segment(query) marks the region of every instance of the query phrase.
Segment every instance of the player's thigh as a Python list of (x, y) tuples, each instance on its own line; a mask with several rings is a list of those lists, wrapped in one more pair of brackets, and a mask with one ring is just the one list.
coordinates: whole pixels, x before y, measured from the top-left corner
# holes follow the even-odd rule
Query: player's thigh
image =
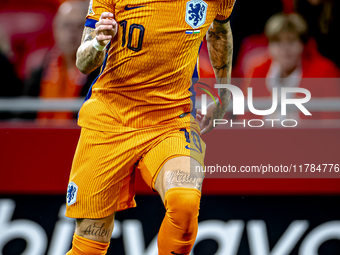
[(76, 231), (75, 229), (76, 234), (82, 237), (92, 240), (100, 242), (107, 243), (110, 241), (113, 229), (114, 229), (114, 217), (115, 213), (107, 217), (99, 219), (77, 219), (76, 222)]
[(155, 184), (155, 188), (160, 195), (163, 201), (166, 192), (170, 189), (176, 187), (182, 187), (198, 189), (200, 191), (201, 191), (204, 175), (203, 171), (197, 171), (197, 169), (202, 169), (202, 165), (198, 161), (192, 157), (188, 156), (181, 156), (169, 159), (162, 167), (157, 176)]
[(159, 130), (152, 130), (156, 135), (147, 151), (140, 160), (137, 167), (141, 174), (144, 180), (152, 189), (157, 190), (163, 199), (167, 190), (173, 187), (193, 187), (199, 189), (202, 184), (204, 173), (201, 171), (197, 172), (197, 169), (202, 170), (202, 166), (204, 165), (205, 145), (199, 134), (199, 126), (188, 122), (180, 126), (166, 126)]
[(115, 212), (136, 206), (134, 199), (134, 174), (133, 170), (135, 161), (136, 161), (132, 143), (127, 143), (131, 137), (131, 134), (103, 132), (83, 128), (81, 132), (81, 137), (79, 141), (73, 162), (67, 192), (67, 197), (66, 216), (71, 218), (82, 219), (99, 219), (110, 216)]

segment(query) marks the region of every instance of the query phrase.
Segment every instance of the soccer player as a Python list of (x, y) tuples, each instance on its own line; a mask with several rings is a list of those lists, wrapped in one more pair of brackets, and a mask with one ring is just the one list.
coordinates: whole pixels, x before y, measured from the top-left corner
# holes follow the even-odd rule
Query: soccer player
[(137, 169), (147, 184), (159, 193), (166, 208), (166, 213), (158, 234), (158, 251), (160, 255), (189, 254), (194, 244), (198, 228), (198, 216), (202, 184), (204, 173), (195, 171), (196, 166), (203, 166), (205, 146), (199, 135), (213, 129), (212, 119), (224, 117), (231, 93), (225, 89), (220, 89), (221, 104), (208, 106), (207, 115), (203, 116), (198, 112), (196, 120), (191, 78), (194, 72), (197, 56), (203, 37), (207, 34), (208, 49), (218, 83), (228, 83), (231, 73), (232, 47), (232, 36), (228, 20), (233, 8), (234, 0), (204, 0), (152, 1), (146, 0), (132, 1), (92, 0), (90, 4), (81, 45), (77, 53), (77, 66), (84, 73), (89, 73), (102, 64), (102, 72), (94, 82), (79, 113), (78, 123), (82, 128), (80, 137), (73, 161), (67, 193), (67, 207), (66, 216), (77, 219), (72, 249), (66, 255), (99, 255), (106, 254), (114, 225), (114, 213), (136, 206), (134, 198), (134, 174)]

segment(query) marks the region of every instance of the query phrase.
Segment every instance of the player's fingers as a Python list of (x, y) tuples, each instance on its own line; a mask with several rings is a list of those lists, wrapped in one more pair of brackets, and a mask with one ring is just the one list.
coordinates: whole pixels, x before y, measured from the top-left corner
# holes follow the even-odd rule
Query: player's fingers
[(97, 22), (96, 22), (95, 26), (98, 27), (101, 25), (111, 25), (113, 26), (118, 23), (113, 19), (103, 19), (101, 20)]
[(102, 35), (97, 35), (96, 37), (98, 41), (107, 40), (111, 40), (112, 38), (112, 36), (111, 35), (107, 35), (101, 34)]
[(104, 12), (101, 14), (100, 21), (102, 19), (113, 18), (114, 17), (113, 13), (108, 12)]
[(118, 26), (118, 22), (117, 24), (116, 20), (112, 19), (109, 21), (111, 21), (113, 26), (116, 27), (114, 26)]
[(203, 117), (202, 112), (201, 114), (201, 110), (197, 110), (196, 115), (197, 118), (202, 119)]
[(210, 119), (208, 127), (206, 132), (208, 132), (212, 130), (213, 128), (213, 119)]
[(202, 130), (202, 124), (200, 120), (196, 120), (198, 124), (200, 129)]
[(201, 132), (201, 135), (205, 134), (206, 133), (207, 133), (212, 130), (213, 126), (212, 121), (212, 119), (210, 119), (208, 125), (205, 125), (205, 126)]
[(113, 21), (113, 26), (112, 33), (111, 33), (113, 37), (117, 34), (118, 30), (118, 24), (115, 20), (111, 20)]
[(113, 36), (111, 37), (113, 37), (117, 34), (118, 30), (118, 24), (113, 20), (114, 21), (110, 30), (106, 31)]
[(102, 35), (97, 35), (96, 38), (99, 44), (102, 44), (100, 45), (105, 46), (112, 38), (112, 36), (110, 35), (106, 35), (100, 34)]
[(196, 118), (196, 120), (199, 125), (200, 129), (202, 129), (203, 124), (202, 123), (202, 119), (200, 118)]
[(97, 27), (96, 30), (97, 34), (101, 32), (108, 31), (109, 33), (111, 29), (112, 31), (113, 27), (112, 25), (101, 25)]
[(209, 121), (210, 123), (211, 118), (206, 115), (205, 115), (202, 122), (203, 122), (205, 126), (209, 125)]
[(206, 128), (207, 124), (206, 116), (203, 116), (203, 117), (200, 124), (201, 131), (201, 135), (202, 133)]
[[(118, 30), (118, 25), (116, 21), (114, 20), (110, 20), (110, 22), (104, 22), (104, 20), (103, 19), (101, 23), (99, 22), (96, 23), (96, 34), (98, 35), (103, 33), (105, 34), (109, 34), (113, 37), (117, 34)], [(104, 23), (106, 24), (103, 24)]]

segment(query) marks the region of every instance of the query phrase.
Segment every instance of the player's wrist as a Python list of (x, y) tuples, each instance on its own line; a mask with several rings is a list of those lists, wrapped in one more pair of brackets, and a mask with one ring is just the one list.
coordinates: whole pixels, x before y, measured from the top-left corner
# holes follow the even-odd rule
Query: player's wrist
[(94, 48), (98, 51), (102, 51), (106, 48), (107, 44), (103, 46), (103, 45), (100, 44), (96, 38), (96, 37), (92, 40), (92, 44), (93, 48)]

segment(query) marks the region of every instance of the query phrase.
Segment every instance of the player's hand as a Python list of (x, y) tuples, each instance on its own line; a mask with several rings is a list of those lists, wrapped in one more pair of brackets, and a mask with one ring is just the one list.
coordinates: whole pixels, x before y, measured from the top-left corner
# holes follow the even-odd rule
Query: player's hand
[(111, 40), (117, 33), (118, 29), (118, 25), (116, 21), (112, 18), (114, 17), (113, 13), (105, 12), (104, 11), (101, 15), (100, 20), (96, 23), (95, 28), (96, 38), (99, 44), (103, 46), (107, 45)]
[(198, 122), (200, 126), (201, 131), (201, 135), (202, 135), (209, 132), (210, 131), (214, 128), (213, 123), (214, 125), (213, 120), (216, 119), (222, 119), (227, 111), (221, 109), (223, 108), (218, 103), (217, 105), (213, 102), (207, 106), (207, 114), (205, 115), (203, 115), (200, 109), (198, 111), (197, 109), (196, 119)]

